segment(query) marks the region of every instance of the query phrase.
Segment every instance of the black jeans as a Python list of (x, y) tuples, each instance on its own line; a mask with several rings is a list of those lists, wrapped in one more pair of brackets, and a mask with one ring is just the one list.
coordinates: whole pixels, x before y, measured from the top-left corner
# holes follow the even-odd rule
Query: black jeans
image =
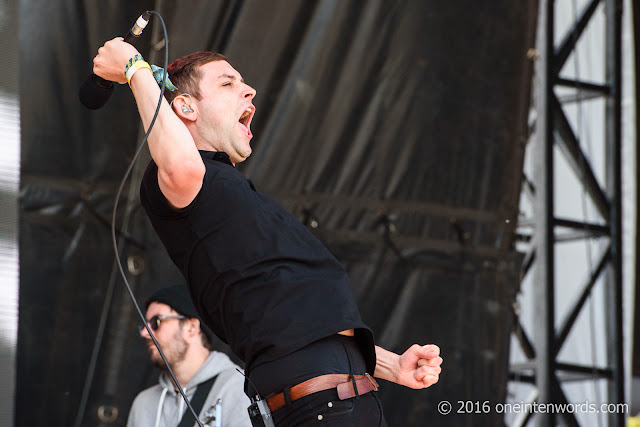
[[(254, 367), (248, 375), (262, 397), (267, 397), (313, 377), (331, 373), (362, 375), (366, 372), (365, 362), (354, 338), (340, 335), (334, 335), (313, 343), (283, 358)], [(377, 395), (374, 391), (350, 399), (340, 400), (335, 388), (306, 396), (288, 404), (272, 413), (275, 424), (280, 427), (316, 425), (332, 426), (386, 427), (382, 407)]]

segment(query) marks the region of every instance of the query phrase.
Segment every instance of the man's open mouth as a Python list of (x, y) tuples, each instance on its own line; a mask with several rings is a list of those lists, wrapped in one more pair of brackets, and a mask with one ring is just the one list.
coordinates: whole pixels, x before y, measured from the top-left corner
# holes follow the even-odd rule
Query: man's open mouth
[(238, 121), (246, 127), (249, 128), (250, 123), (253, 115), (254, 109), (250, 107), (247, 107), (247, 108), (240, 117)]

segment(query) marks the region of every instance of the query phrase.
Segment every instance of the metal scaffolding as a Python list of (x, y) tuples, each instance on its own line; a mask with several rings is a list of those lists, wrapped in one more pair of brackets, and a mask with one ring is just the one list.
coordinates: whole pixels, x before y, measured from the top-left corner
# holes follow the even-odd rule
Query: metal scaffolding
[[(531, 196), (532, 212), (528, 249), (523, 267), (523, 279), (532, 274), (533, 322), (530, 339), (521, 321), (522, 313), (514, 310), (518, 325), (515, 335), (528, 362), (510, 365), (511, 381), (528, 383), (536, 386), (529, 402), (571, 404), (562, 385), (567, 381), (607, 381), (607, 395), (605, 401), (609, 404), (622, 404), (624, 399), (622, 309), (621, 132), (621, 54), (622, 0), (591, 0), (586, 2), (570, 28), (562, 38), (556, 38), (556, 5), (554, 0), (540, 0), (537, 46), (529, 55), (535, 62), (534, 101), (535, 121), (527, 155), (532, 157), (533, 172), (531, 181), (525, 175), (523, 193)], [(597, 286), (604, 286), (603, 298), (606, 335), (599, 344), (606, 348), (606, 366), (588, 366), (561, 362), (558, 357), (571, 331)], [(580, 286), (581, 291), (573, 301), (560, 301), (556, 289), (558, 258), (555, 246), (566, 239), (579, 240), (598, 239), (605, 242), (598, 261), (591, 266), (587, 279)], [(604, 82), (596, 82), (562, 77), (564, 68), (592, 19), (601, 6), (604, 13), (605, 46), (602, 61), (605, 66)], [(566, 112), (567, 104), (586, 99), (602, 99), (604, 107), (603, 122), (604, 184), (599, 181), (590, 157), (584, 153), (579, 134), (573, 128)], [(559, 218), (554, 205), (556, 185), (554, 167), (557, 152), (561, 152), (601, 219), (595, 222)], [(513, 425), (535, 424), (539, 426), (580, 425), (575, 413), (531, 410), (517, 417)], [(608, 426), (624, 426), (625, 412), (613, 411), (607, 415)], [(555, 320), (559, 306), (568, 306), (567, 316), (559, 322)], [(561, 98), (557, 93), (562, 90), (576, 95)]]

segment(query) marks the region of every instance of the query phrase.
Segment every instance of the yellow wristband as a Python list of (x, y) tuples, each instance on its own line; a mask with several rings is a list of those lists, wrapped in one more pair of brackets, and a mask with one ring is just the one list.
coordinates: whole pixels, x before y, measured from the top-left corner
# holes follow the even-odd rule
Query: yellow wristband
[(150, 66), (147, 62), (142, 60), (139, 60), (135, 62), (126, 70), (125, 74), (128, 84), (131, 85), (131, 79), (136, 72), (140, 69), (145, 68), (151, 70)]

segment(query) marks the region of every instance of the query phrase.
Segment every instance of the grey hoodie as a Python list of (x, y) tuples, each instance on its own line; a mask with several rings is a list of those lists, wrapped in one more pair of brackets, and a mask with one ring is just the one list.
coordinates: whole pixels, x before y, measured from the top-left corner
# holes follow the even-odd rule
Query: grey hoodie
[[(193, 398), (197, 385), (208, 380), (213, 376), (218, 375), (204, 404), (200, 413), (200, 420), (205, 412), (215, 405), (218, 399), (222, 399), (222, 427), (251, 427), (251, 422), (248, 415), (247, 408), (250, 404), (248, 397), (244, 394), (244, 376), (236, 370), (237, 366), (223, 353), (212, 351), (203, 365), (183, 389), (189, 400)], [(180, 393), (175, 390), (174, 385), (168, 373), (164, 372), (160, 375), (159, 384), (140, 392), (133, 402), (127, 422), (127, 427), (176, 427), (180, 422), (183, 415), (188, 409)]]

